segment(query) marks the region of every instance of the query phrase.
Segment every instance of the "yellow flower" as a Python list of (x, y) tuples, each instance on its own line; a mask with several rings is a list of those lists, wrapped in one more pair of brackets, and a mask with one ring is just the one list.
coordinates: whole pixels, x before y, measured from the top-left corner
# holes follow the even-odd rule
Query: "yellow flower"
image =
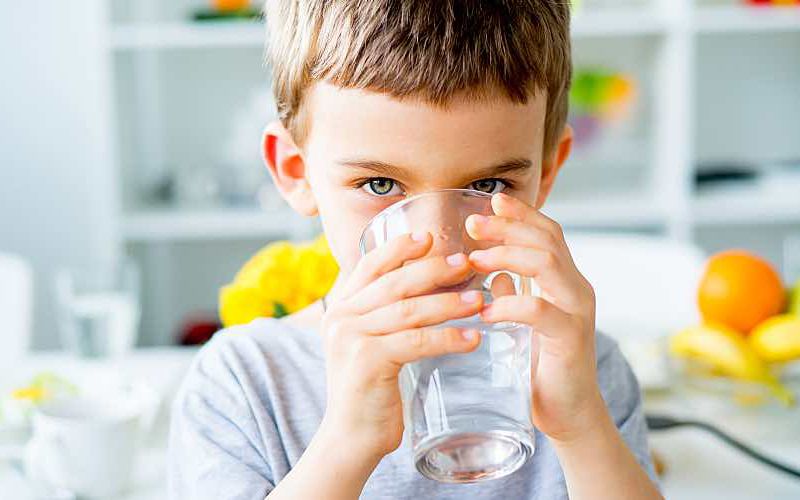
[(220, 290), (219, 305), (221, 320), (225, 326), (246, 323), (256, 318), (296, 312), (323, 296), (333, 284), (338, 273), (338, 268), (325, 239), (322, 235), (311, 242), (297, 245), (284, 241), (272, 243), (255, 254), (241, 269), (236, 275), (232, 284), (224, 287)]
[(48, 395), (48, 391), (44, 387), (36, 386), (29, 386), (13, 390), (10, 396), (14, 399), (21, 400), (28, 400), (35, 403), (43, 401)]
[(273, 302), (284, 304), (297, 294), (296, 279), (296, 273), (290, 268), (277, 268), (269, 270), (262, 275), (258, 284), (258, 288), (265, 298)]
[(290, 242), (284, 241), (280, 241), (269, 245), (261, 250), (248, 260), (236, 275), (233, 281), (244, 285), (257, 286), (261, 281), (262, 275), (270, 270), (285, 266), (292, 258), (294, 251), (294, 247)]
[(221, 289), (219, 298), (220, 304), (220, 318), (224, 326), (230, 326), (248, 323), (257, 318), (262, 317), (269, 317), (275, 315), (275, 308), (273, 302), (263, 295), (259, 289), (255, 287), (248, 287), (234, 284), (226, 286)]
[(297, 272), (300, 289), (311, 297), (311, 302), (318, 299), (330, 289), (338, 273), (338, 266), (330, 253), (326, 250), (320, 250), (318, 246), (313, 245), (300, 250), (299, 264)]

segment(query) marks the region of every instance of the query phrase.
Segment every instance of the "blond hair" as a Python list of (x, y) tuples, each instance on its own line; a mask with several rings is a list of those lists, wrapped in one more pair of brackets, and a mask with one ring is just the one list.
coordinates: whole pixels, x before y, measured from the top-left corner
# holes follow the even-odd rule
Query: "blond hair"
[(386, 94), (398, 98), (418, 98), (435, 105), (445, 106), (457, 95), (481, 100), (500, 93), (514, 102), (523, 103), (538, 92), (545, 92), (547, 97), (544, 145), (547, 152), (557, 143), (566, 121), (571, 73), (569, 0), (267, 0), (265, 10), (268, 26), (268, 57), (273, 73), (273, 88), (281, 121), (298, 143), (302, 143), (306, 132), (303, 104), (304, 94), (314, 82), (325, 81), (342, 88), (357, 88)]

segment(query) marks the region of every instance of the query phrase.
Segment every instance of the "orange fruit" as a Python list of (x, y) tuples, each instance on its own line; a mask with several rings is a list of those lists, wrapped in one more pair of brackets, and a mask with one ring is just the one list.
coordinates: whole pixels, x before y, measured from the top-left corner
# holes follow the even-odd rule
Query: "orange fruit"
[(758, 324), (764, 320), (783, 311), (786, 299), (785, 291), (779, 276), (773, 267), (765, 260), (748, 252), (739, 250), (733, 250), (715, 254), (708, 261), (700, 283), (698, 294), (698, 305), (704, 321), (721, 323), (742, 333), (748, 333)]

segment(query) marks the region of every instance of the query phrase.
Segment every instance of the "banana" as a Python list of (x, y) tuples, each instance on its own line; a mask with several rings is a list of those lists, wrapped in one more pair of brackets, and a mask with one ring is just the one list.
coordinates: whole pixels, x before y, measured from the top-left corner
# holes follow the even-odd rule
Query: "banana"
[(800, 280), (799, 278), (789, 292), (789, 301), (788, 312), (797, 316), (800, 316)]
[(750, 345), (760, 358), (768, 362), (785, 362), (800, 358), (800, 316), (792, 314), (785, 314), (771, 317), (760, 324), (751, 332), (748, 339)]
[(775, 397), (785, 404), (790, 405), (794, 400), (793, 394), (780, 383), (740, 333), (725, 326), (711, 323), (685, 328), (677, 333), (670, 339), (670, 351), (674, 355), (699, 362), (710, 367), (715, 373), (742, 380), (761, 383), (768, 387)]

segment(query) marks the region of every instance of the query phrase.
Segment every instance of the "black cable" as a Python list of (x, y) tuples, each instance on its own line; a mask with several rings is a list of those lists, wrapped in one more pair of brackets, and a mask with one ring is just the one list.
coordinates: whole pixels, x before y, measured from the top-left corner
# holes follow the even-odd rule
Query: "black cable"
[(666, 430), (679, 427), (692, 427), (704, 430), (717, 437), (726, 443), (757, 461), (763, 464), (796, 478), (800, 479), (800, 470), (777, 461), (764, 455), (717, 428), (707, 423), (693, 420), (681, 420), (662, 415), (646, 415), (647, 426), (652, 431), (657, 431)]

